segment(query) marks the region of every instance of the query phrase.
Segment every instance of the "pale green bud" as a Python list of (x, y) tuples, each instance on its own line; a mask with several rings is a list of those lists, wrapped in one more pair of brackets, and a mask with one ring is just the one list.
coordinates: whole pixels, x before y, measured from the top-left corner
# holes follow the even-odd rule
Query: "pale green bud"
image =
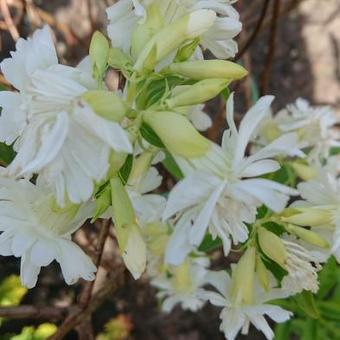
[(245, 68), (238, 64), (229, 61), (219, 60), (200, 60), (196, 61), (190, 61), (178, 63), (174, 63), (169, 66), (166, 70), (166, 72), (175, 73), (188, 78), (196, 80), (211, 79), (222, 79), (233, 80), (240, 79), (246, 76), (248, 72)]
[(135, 160), (129, 177), (128, 184), (128, 185), (133, 186), (137, 186), (144, 177), (148, 170), (150, 169), (151, 163), (154, 157), (153, 153), (149, 151), (146, 151), (136, 159)]
[(269, 274), (267, 269), (264, 264), (260, 256), (257, 253), (256, 260), (256, 273), (259, 281), (261, 285), (265, 291), (268, 291), (270, 288)]
[(168, 108), (174, 108), (184, 106), (190, 106), (202, 103), (207, 101), (217, 96), (230, 82), (225, 80), (217, 79), (209, 79), (200, 81), (193, 85), (184, 87), (182, 92), (176, 94), (165, 102)]
[(295, 161), (290, 163), (292, 167), (296, 173), (302, 180), (307, 181), (314, 179), (317, 175), (317, 170), (313, 167), (311, 165), (303, 164), (299, 162)]
[(125, 162), (128, 156), (126, 153), (120, 153), (115, 151), (111, 151), (110, 156), (109, 162), (110, 164), (109, 175), (112, 177), (117, 174), (117, 172), (121, 169)]
[(275, 262), (279, 264), (281, 267), (285, 268), (285, 264), (288, 256), (286, 249), (281, 239), (275, 234), (271, 232), (264, 228), (258, 228), (258, 238), (260, 246), (265, 255)]
[(135, 223), (127, 227), (128, 232), (128, 236), (126, 245), (122, 253), (123, 260), (127, 268), (135, 279), (139, 279), (142, 274), (145, 270), (146, 266), (146, 246), (139, 227)]
[(139, 278), (145, 269), (146, 263), (146, 248), (141, 231), (138, 225), (133, 207), (131, 201), (125, 188), (118, 177), (115, 177), (110, 180), (111, 188), (111, 195), (113, 214), (115, 225), (116, 234), (120, 250), (121, 250), (124, 263), (135, 279)]
[(253, 301), (254, 279), (255, 270), (256, 254), (256, 250), (253, 246), (248, 248), (239, 261), (234, 270), (232, 276), (232, 299), (235, 304), (240, 305), (250, 305)]
[(332, 223), (331, 219), (331, 215), (330, 212), (325, 209), (313, 208), (300, 208), (300, 207), (296, 209), (301, 213), (297, 213), (293, 215), (286, 217), (281, 217), (282, 221), (302, 226), (309, 226), (311, 227), (325, 225), (330, 224)]
[(126, 55), (124, 52), (117, 48), (111, 48), (109, 51), (108, 59), (108, 63), (112, 68), (117, 69), (123, 71), (128, 69), (132, 70), (133, 62), (130, 56)]
[(82, 95), (82, 99), (87, 103), (96, 114), (108, 120), (119, 122), (125, 117), (129, 109), (126, 103), (113, 92), (105, 91), (88, 91)]
[(191, 13), (188, 15), (182, 17), (164, 28), (152, 38), (140, 54), (134, 67), (136, 71), (140, 72), (145, 68), (150, 71), (154, 66), (171, 52), (180, 46), (186, 41), (194, 39), (200, 36), (208, 30), (212, 26), (216, 19), (216, 15), (215, 11), (202, 9)]
[(96, 31), (93, 35), (91, 40), (89, 52), (90, 58), (92, 64), (94, 77), (98, 80), (102, 79), (107, 67), (108, 60), (109, 54), (109, 43), (106, 37), (100, 32)]
[(157, 32), (159, 32), (163, 25), (164, 20), (160, 12), (159, 3), (154, 3), (147, 7), (146, 12), (146, 21), (140, 24), (137, 24), (132, 34), (132, 38), (131, 53), (135, 60), (145, 47), (146, 45)]
[(145, 112), (143, 118), (145, 122), (152, 128), (159, 137), (170, 152), (177, 155), (190, 158), (204, 156), (210, 149), (211, 145), (210, 141), (205, 138), (200, 134), (197, 131), (188, 120), (187, 118), (174, 112), (166, 111), (162, 111), (158, 112)]
[(179, 49), (175, 58), (175, 61), (178, 62), (182, 62), (187, 60), (193, 55), (197, 48), (199, 44), (200, 40), (198, 37), (191, 42), (187, 44)]
[(303, 240), (313, 245), (317, 246), (321, 248), (325, 248), (325, 249), (330, 247), (329, 243), (318, 234), (317, 233), (307, 229), (290, 224), (286, 225), (286, 230), (291, 233), (294, 234)]
[(91, 221), (91, 223), (93, 223), (99, 218), (108, 210), (111, 205), (111, 189), (109, 185), (108, 185), (97, 195), (95, 203), (96, 207), (95, 212)]

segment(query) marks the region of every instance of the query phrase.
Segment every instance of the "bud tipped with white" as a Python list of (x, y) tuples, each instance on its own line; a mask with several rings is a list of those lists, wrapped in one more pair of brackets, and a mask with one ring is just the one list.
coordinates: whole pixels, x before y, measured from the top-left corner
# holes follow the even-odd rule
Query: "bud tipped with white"
[(211, 146), (211, 142), (198, 133), (196, 129), (192, 125), (187, 118), (174, 112), (166, 111), (162, 111), (158, 112), (145, 112), (143, 118), (145, 122), (154, 130), (170, 152), (180, 156), (191, 158), (202, 156), (208, 152)]

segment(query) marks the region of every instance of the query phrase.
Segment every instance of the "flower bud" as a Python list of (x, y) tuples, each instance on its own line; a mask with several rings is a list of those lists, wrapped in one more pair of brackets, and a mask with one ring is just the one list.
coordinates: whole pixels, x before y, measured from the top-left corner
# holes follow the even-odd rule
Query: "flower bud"
[[(200, 81), (193, 85), (181, 87), (178, 89), (175, 88), (175, 94), (171, 98), (166, 100), (165, 102), (168, 108), (174, 108), (184, 106), (190, 106), (202, 103), (207, 101), (215, 97), (230, 83), (228, 80), (214, 79), (208, 79)], [(181, 91), (179, 90), (184, 89)]]
[(293, 215), (286, 217), (281, 217), (282, 221), (302, 226), (311, 226), (309, 227), (331, 224), (331, 216), (329, 212), (325, 209), (313, 208), (299, 208), (301, 207), (295, 209), (299, 211), (300, 212)]
[(260, 256), (257, 253), (256, 260), (256, 273), (259, 281), (261, 285), (265, 291), (268, 291), (270, 287), (269, 284), (269, 277), (268, 272)]
[(211, 145), (210, 141), (205, 138), (197, 132), (197, 131), (188, 120), (187, 118), (174, 112), (161, 111), (159, 112), (145, 112), (143, 118), (145, 122), (152, 128), (159, 137), (170, 152), (180, 156), (191, 158), (202, 156), (206, 154), (209, 150)]
[(140, 54), (134, 67), (136, 71), (141, 72), (147, 64), (147, 69), (150, 70), (159, 62), (170, 53), (183, 44), (185, 41), (194, 39), (198, 37), (208, 30), (212, 26), (216, 19), (216, 13), (211, 10), (201, 9), (182, 17), (164, 28), (151, 39)]
[(159, 32), (163, 25), (164, 20), (160, 12), (160, 8), (159, 3), (156, 2), (148, 6), (146, 10), (146, 20), (139, 24), (137, 24), (132, 34), (131, 53), (135, 60), (142, 51), (146, 45), (157, 32)]
[(122, 253), (123, 260), (127, 268), (133, 276), (135, 280), (139, 279), (142, 274), (145, 270), (146, 266), (146, 246), (139, 227), (135, 223), (127, 227), (128, 232), (128, 236), (126, 245)]
[(115, 225), (116, 234), (120, 250), (121, 250), (124, 263), (135, 279), (139, 278), (145, 269), (146, 263), (146, 247), (140, 229), (138, 225), (133, 207), (125, 188), (118, 177), (115, 177), (110, 180), (111, 188), (111, 194), (113, 214)]
[(227, 79), (229, 80), (240, 79), (247, 75), (248, 71), (240, 65), (229, 61), (219, 60), (199, 60), (197, 61), (190, 61), (178, 63), (174, 63), (169, 66), (166, 70), (172, 73), (175, 73), (188, 78), (196, 80), (209, 79)]
[(299, 162), (295, 161), (290, 163), (292, 167), (296, 173), (302, 180), (307, 181), (314, 179), (317, 175), (317, 170), (313, 167), (310, 165), (303, 164)]
[(315, 232), (314, 232), (310, 230), (290, 224), (286, 225), (286, 230), (291, 233), (294, 234), (306, 242), (319, 247), (321, 248), (325, 248), (325, 249), (330, 247), (329, 243)]
[(111, 48), (109, 51), (108, 59), (108, 63), (112, 68), (124, 71), (124, 70), (128, 69), (132, 69), (133, 62), (131, 57), (123, 53), (124, 52), (117, 48)]
[(115, 93), (107, 91), (88, 91), (82, 95), (82, 99), (87, 103), (96, 114), (108, 120), (119, 122), (124, 118), (128, 111), (128, 107), (121, 98), (118, 97)]
[(260, 246), (265, 255), (272, 260), (277, 263), (282, 267), (285, 268), (285, 264), (287, 257), (287, 252), (285, 247), (281, 239), (275, 234), (271, 232), (264, 228), (258, 228), (258, 238)]
[(253, 246), (248, 248), (239, 261), (234, 270), (232, 276), (232, 298), (233, 302), (237, 305), (250, 305), (253, 301), (254, 278), (255, 270), (256, 254), (256, 250)]
[(90, 59), (92, 63), (94, 78), (100, 80), (102, 79), (107, 67), (109, 52), (109, 43), (106, 37), (101, 33), (101, 32), (97, 31), (93, 34), (92, 38), (89, 51)]
[(150, 168), (154, 155), (151, 151), (146, 151), (141, 155), (133, 162), (133, 166), (128, 180), (128, 185), (131, 186), (137, 186), (144, 177), (147, 172)]

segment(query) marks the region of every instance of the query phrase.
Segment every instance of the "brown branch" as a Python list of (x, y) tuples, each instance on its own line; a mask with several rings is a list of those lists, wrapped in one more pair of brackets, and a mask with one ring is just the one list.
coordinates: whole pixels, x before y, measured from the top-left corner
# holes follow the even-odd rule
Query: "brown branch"
[[(100, 265), (102, 260), (105, 243), (110, 231), (111, 220), (103, 220), (101, 224), (101, 229), (99, 235), (97, 244), (95, 249), (96, 257), (94, 260), (96, 266), (98, 269)], [(82, 308), (86, 308), (90, 302), (95, 281), (96, 280), (89, 282), (88, 281), (85, 285), (79, 300), (79, 304)]]
[(280, 10), (281, 0), (274, 0), (273, 12), (271, 20), (270, 33), (268, 44), (268, 52), (265, 64), (265, 68), (261, 80), (260, 91), (261, 95), (266, 94), (269, 86), (270, 80), (275, 54), (276, 45), (277, 41), (278, 25)]
[(78, 306), (73, 309), (73, 310), (58, 329), (56, 333), (49, 338), (49, 340), (60, 340), (64, 338), (70, 331), (74, 329), (101, 306), (107, 299), (111, 295), (112, 295), (119, 285), (117, 278), (125, 271), (120, 270), (120, 271), (115, 273), (111, 279), (104, 284), (102, 289), (97, 292), (93, 297), (88, 307), (84, 310)]
[[(78, 334), (83, 334), (87, 331), (87, 339), (93, 339), (93, 332), (90, 332), (91, 328), (91, 320), (92, 312), (96, 310), (105, 300), (107, 296), (111, 294), (116, 289), (116, 285), (111, 282), (111, 284), (107, 284), (96, 294), (92, 296), (95, 280), (85, 284), (80, 296), (78, 305), (74, 307), (73, 311), (69, 315), (58, 329), (57, 333), (51, 337), (51, 339), (58, 340), (63, 338), (69, 332), (77, 327)], [(95, 251), (95, 257), (94, 261), (97, 268), (100, 266), (103, 255), (104, 248), (106, 240), (109, 234), (111, 224), (111, 220), (103, 220)]]
[(0, 317), (15, 319), (37, 319), (56, 320), (60, 320), (64, 318), (67, 312), (67, 308), (53, 307), (40, 307), (36, 306), (22, 305), (23, 306), (9, 307), (4, 307), (0, 308)]
[(16, 41), (18, 40), (20, 36), (18, 31), (14, 23), (9, 10), (8, 5), (6, 0), (0, 0), (0, 8), (4, 19), (8, 29), (14, 41)]
[(254, 29), (253, 33), (251, 34), (246, 42), (235, 57), (235, 61), (239, 60), (249, 48), (255, 40), (259, 32), (266, 16), (267, 11), (269, 6), (270, 0), (264, 0), (260, 16)]

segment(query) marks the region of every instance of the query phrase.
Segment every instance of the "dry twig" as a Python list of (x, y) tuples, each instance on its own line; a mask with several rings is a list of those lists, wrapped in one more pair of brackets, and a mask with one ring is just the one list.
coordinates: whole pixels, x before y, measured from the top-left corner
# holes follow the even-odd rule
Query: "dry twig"
[(1, 12), (3, 16), (5, 22), (7, 26), (8, 30), (12, 37), (14, 41), (17, 41), (19, 39), (20, 35), (14, 23), (6, 0), (0, 0), (0, 6)]

